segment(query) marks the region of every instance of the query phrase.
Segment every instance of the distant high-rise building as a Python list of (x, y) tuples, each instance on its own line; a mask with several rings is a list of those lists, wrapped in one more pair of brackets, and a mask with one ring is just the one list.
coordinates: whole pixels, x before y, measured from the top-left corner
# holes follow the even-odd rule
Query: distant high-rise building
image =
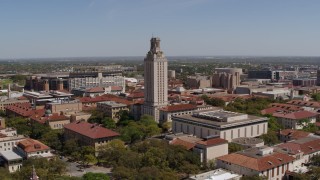
[(144, 88), (145, 99), (144, 104), (142, 108), (142, 114), (152, 115), (158, 123), (159, 120), (159, 108), (166, 106), (168, 103), (168, 94), (167, 96), (168, 88), (168, 70), (167, 66), (168, 62), (166, 58), (160, 48), (160, 39), (152, 37), (151, 40), (151, 47), (144, 60)]
[(175, 70), (168, 70), (168, 77), (172, 79), (175, 79), (176, 75), (175, 74)]
[(240, 85), (240, 77), (242, 74), (242, 69), (238, 68), (217, 68), (216, 67), (215, 72), (212, 77), (212, 86), (218, 88), (223, 88), (229, 90), (233, 90), (238, 86)]

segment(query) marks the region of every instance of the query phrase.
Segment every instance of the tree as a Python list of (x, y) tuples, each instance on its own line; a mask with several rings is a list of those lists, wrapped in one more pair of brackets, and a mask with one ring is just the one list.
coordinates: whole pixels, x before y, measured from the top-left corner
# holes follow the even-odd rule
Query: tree
[(6, 117), (6, 113), (2, 110), (0, 110), (0, 116), (4, 117), (5, 115)]
[(165, 122), (160, 125), (162, 130), (162, 132), (167, 132), (172, 129), (172, 122)]
[(58, 159), (54, 159), (48, 160), (46, 158), (32, 157), (24, 161), (23, 162), (22, 168), (20, 170), (13, 174), (14, 178), (12, 179), (29, 179), (34, 165), (34, 167), (38, 176), (41, 178), (39, 179), (44, 179), (53, 180), (62, 175), (67, 171), (66, 164), (66, 163)]
[(278, 138), (277, 133), (274, 131), (268, 131), (268, 133), (266, 134), (264, 134), (260, 137), (265, 141), (263, 142), (267, 145), (274, 145), (280, 142)]
[(260, 115), (261, 110), (262, 110), (268, 107), (271, 103), (276, 102), (275, 100), (272, 100), (268, 98), (254, 97), (253, 98), (247, 99), (246, 100), (239, 98), (235, 99), (234, 102), (229, 103), (225, 108), (225, 110), (233, 111), (238, 112), (250, 114), (255, 115)]
[(133, 143), (143, 139), (144, 138), (144, 134), (141, 130), (140, 126), (135, 122), (130, 122), (128, 125), (120, 129), (121, 139), (126, 142), (129, 143)]
[(1, 167), (0, 170), (0, 179), (3, 180), (11, 180), (12, 179), (11, 175), (7, 169)]
[(41, 137), (41, 142), (42, 142), (52, 148), (56, 150), (62, 150), (62, 146), (63, 136), (61, 130), (51, 130), (47, 132)]
[(96, 123), (101, 124), (104, 117), (104, 113), (102, 111), (94, 110), (92, 112), (91, 110), (91, 115), (89, 119), (88, 120), (89, 123)]
[(30, 136), (31, 134), (32, 129), (31, 126), (30, 122), (26, 119), (19, 117), (10, 117), (6, 119), (6, 124), (8, 127), (12, 127), (16, 129), (18, 134), (27, 135), (25, 136)]
[(123, 166), (117, 166), (112, 169), (112, 176), (116, 179), (134, 179), (134, 177), (136, 177), (138, 173), (137, 174), (137, 170), (129, 168), (127, 168)]
[(89, 165), (91, 163), (93, 164), (97, 162), (97, 160), (95, 156), (95, 148), (91, 146), (82, 146), (80, 149), (79, 153), (80, 155), (79, 159), (82, 165), (85, 166)]
[(110, 129), (115, 129), (116, 128), (116, 124), (114, 120), (112, 118), (108, 117), (105, 117), (103, 118), (101, 124), (102, 122), (103, 127)]
[(111, 165), (118, 162), (120, 158), (124, 153), (126, 150), (126, 148), (124, 142), (118, 139), (115, 139), (110, 141), (104, 145), (99, 147), (98, 152), (98, 160), (101, 161), (105, 162), (109, 165)]
[(243, 146), (240, 145), (235, 143), (229, 143), (228, 146), (228, 150), (229, 154), (232, 153), (236, 152), (241, 151), (244, 149)]
[(84, 154), (83, 158), (82, 159), (83, 164), (86, 166), (88, 166), (91, 162), (91, 164), (95, 164), (97, 161), (96, 157), (94, 155), (90, 154)]
[(269, 120), (268, 121), (268, 127), (269, 129), (267, 130), (272, 131), (278, 132), (280, 129), (283, 129), (283, 126), (282, 125), (278, 123), (276, 118), (270, 115), (266, 115), (266, 116)]
[(214, 159), (210, 160), (206, 163), (206, 169), (208, 170), (212, 170), (216, 169), (216, 163)]
[(122, 110), (118, 112), (118, 116), (120, 117), (118, 122), (117, 125), (120, 126), (124, 126), (128, 125), (130, 121), (133, 121), (133, 117), (131, 117), (128, 111), (124, 111)]
[(210, 98), (206, 95), (202, 95), (201, 98), (208, 104), (213, 106), (224, 107), (225, 105), (225, 101), (221, 100), (223, 99), (217, 98)]
[(31, 123), (31, 132), (30, 137), (34, 139), (41, 139), (44, 134), (51, 131), (51, 128), (47, 125), (41, 124), (36, 122), (32, 122), (34, 123)]
[(105, 175), (107, 174), (101, 173), (95, 173), (89, 172), (85, 174), (84, 174), (82, 178), (84, 180), (108, 180), (110, 179), (109, 176)]
[(314, 95), (313, 93), (311, 97), (316, 101), (320, 101), (320, 93), (315, 93)]
[(310, 163), (315, 166), (320, 166), (320, 155), (318, 154), (319, 155), (314, 155), (311, 159)]
[(63, 148), (63, 153), (67, 155), (71, 155), (74, 152), (78, 152), (79, 150), (79, 145), (76, 139), (70, 139), (66, 141), (65, 142)]

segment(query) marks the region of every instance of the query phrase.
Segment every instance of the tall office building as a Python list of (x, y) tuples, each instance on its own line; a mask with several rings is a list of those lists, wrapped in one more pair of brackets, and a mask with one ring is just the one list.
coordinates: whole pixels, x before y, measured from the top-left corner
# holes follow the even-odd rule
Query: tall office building
[(159, 121), (159, 108), (166, 106), (168, 103), (168, 94), (167, 96), (168, 88), (168, 75), (167, 60), (164, 55), (160, 48), (160, 39), (152, 37), (151, 40), (151, 47), (144, 60), (144, 88), (145, 99), (144, 104), (142, 108), (142, 114), (152, 115), (158, 123)]

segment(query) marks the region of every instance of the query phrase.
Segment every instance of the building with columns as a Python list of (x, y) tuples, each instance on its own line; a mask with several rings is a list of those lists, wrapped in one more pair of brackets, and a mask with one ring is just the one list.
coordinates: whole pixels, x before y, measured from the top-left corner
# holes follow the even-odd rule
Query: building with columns
[(168, 67), (167, 69), (168, 64), (167, 60), (160, 48), (160, 38), (151, 37), (151, 47), (144, 60), (144, 90), (145, 100), (142, 109), (142, 115), (145, 114), (153, 116), (158, 123), (159, 120), (159, 108), (166, 106), (168, 103)]

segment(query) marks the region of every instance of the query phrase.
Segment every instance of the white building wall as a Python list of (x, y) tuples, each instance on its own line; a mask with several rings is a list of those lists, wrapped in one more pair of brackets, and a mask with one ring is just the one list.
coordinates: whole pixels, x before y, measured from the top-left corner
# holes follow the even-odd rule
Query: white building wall
[(183, 122), (173, 121), (172, 128), (173, 132), (175, 133), (184, 132), (182, 133), (192, 134), (200, 138), (204, 138), (208, 136), (216, 135), (220, 135), (220, 138), (227, 139), (230, 143), (233, 139), (237, 138), (242, 137), (256, 137), (261, 135), (267, 133), (267, 122), (265, 122), (258, 124), (250, 125), (243, 127), (236, 127), (232, 129), (224, 130), (222, 131), (211, 128), (185, 123)]
[(217, 167), (219, 168), (223, 168), (245, 176), (252, 176), (256, 175), (263, 176), (267, 177), (268, 180), (281, 180), (285, 174), (286, 170), (292, 171), (293, 169), (293, 163), (290, 163), (286, 164), (266, 170), (267, 171), (258, 171), (234, 164), (229, 164), (226, 162), (222, 162), (221, 160), (217, 160)]

